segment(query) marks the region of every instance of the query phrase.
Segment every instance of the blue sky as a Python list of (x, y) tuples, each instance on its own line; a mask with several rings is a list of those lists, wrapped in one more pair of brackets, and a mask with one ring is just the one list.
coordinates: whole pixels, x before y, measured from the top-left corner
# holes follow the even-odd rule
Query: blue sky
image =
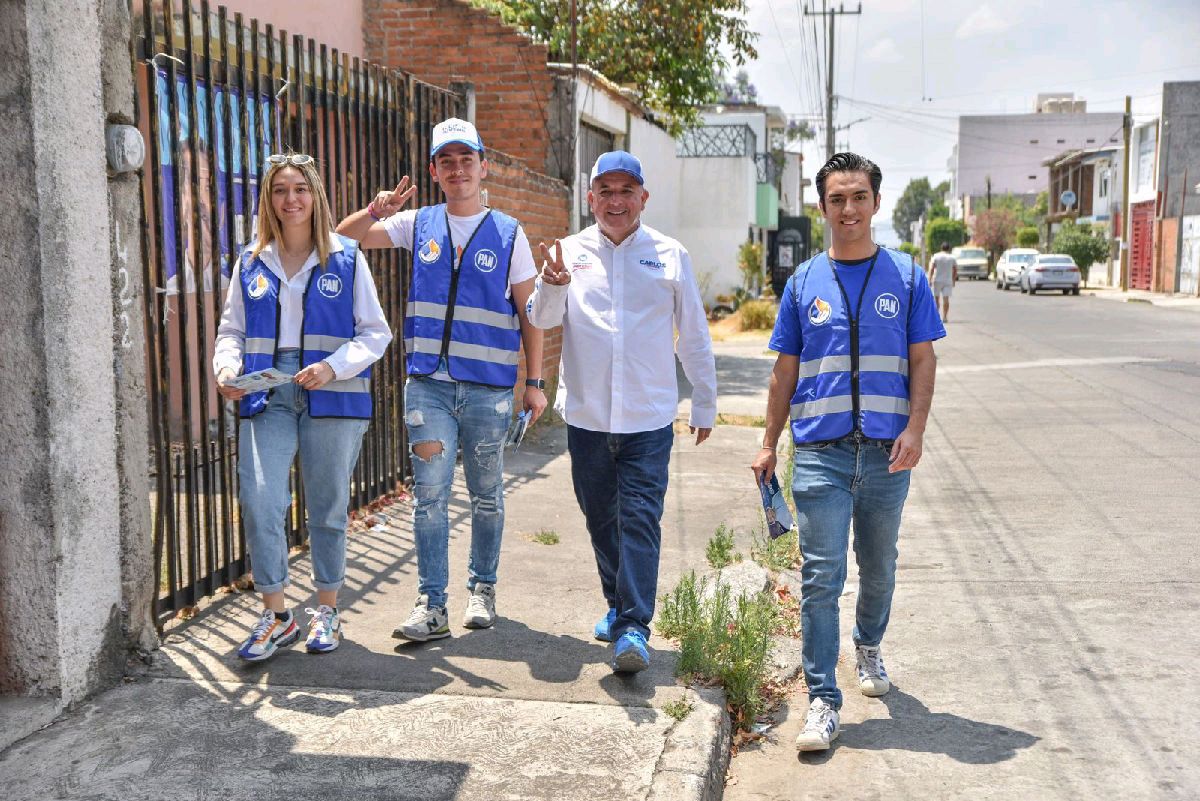
[[(1089, 111), (1121, 111), (1127, 94), (1132, 95), (1135, 118), (1157, 117), (1164, 80), (1200, 80), (1200, 2), (1179, 0), (1164, 2), (1083, 2), (1051, 3), (1035, 0), (863, 0), (861, 16), (838, 17), (834, 93), (846, 97), (837, 104), (836, 125), (854, 124), (838, 134), (838, 144), (877, 160), (884, 173), (881, 210), (875, 221), (879, 242), (896, 243), (890, 227), (891, 207), (911, 178), (925, 176), (935, 183), (947, 177), (946, 163), (956, 138), (958, 114), (1031, 112), (1038, 92), (1070, 92), (1087, 101)], [(749, 0), (748, 24), (758, 33), (758, 59), (746, 67), (763, 103), (782, 107), (789, 115), (823, 115), (825, 67), (822, 32), (814, 47), (812, 18), (806, 20), (801, 34), (800, 6), (820, 9), (821, 0)], [(804, 146), (806, 176), (810, 176), (824, 160), (824, 118), (815, 121), (820, 137)], [(814, 71), (814, 52), (820, 53), (820, 84)], [(859, 3), (844, 3), (849, 11)]]

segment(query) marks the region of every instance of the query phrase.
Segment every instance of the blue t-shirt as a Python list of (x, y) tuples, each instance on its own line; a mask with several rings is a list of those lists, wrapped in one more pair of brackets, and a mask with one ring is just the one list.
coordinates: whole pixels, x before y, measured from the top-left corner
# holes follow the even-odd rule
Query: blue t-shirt
[[(914, 273), (912, 304), (908, 320), (908, 343), (913, 344), (940, 339), (947, 335), (937, 309), (933, 294), (924, 271), (917, 269)], [(775, 352), (798, 356), (801, 352), (802, 338), (802, 326), (800, 312), (793, 290), (794, 282), (788, 281), (782, 296), (774, 330), (768, 347)], [(858, 309), (858, 301), (864, 286), (871, 258), (860, 260), (844, 261), (831, 260), (837, 275), (845, 290), (851, 311)]]

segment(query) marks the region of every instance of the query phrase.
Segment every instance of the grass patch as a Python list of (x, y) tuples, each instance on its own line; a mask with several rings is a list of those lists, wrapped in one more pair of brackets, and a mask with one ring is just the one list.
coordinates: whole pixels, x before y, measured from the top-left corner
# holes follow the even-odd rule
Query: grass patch
[(668, 703), (663, 706), (663, 712), (670, 716), (678, 722), (682, 722), (690, 713), (694, 709), (694, 705), (685, 698), (682, 697), (674, 701)]
[(716, 423), (720, 425), (740, 426), (765, 428), (766, 422), (764, 416), (731, 414), (725, 413), (718, 413)]
[(552, 530), (543, 529), (530, 536), (531, 541), (544, 545), (555, 545), (559, 544), (560, 540), (558, 533)]
[(768, 679), (768, 663), (772, 634), (778, 624), (774, 599), (767, 591), (751, 598), (741, 597), (731, 604), (729, 586), (720, 584), (710, 598), (704, 599), (706, 581), (691, 572), (684, 576), (674, 590), (663, 599), (658, 625), (660, 633), (679, 642), (680, 656), (675, 670), (678, 675), (723, 686), (737, 729), (748, 729), (765, 706), (764, 689)]
[(719, 570), (731, 564), (735, 561), (740, 561), (740, 554), (735, 554), (733, 550), (734, 544), (733, 532), (722, 522), (717, 528), (713, 536), (708, 542), (706, 548), (706, 558), (710, 566)]
[(795, 532), (785, 535), (773, 540), (767, 535), (765, 521), (760, 512), (760, 524), (758, 530), (753, 534), (750, 553), (751, 559), (769, 570), (776, 571), (800, 568), (801, 556), (798, 544), (798, 538)]

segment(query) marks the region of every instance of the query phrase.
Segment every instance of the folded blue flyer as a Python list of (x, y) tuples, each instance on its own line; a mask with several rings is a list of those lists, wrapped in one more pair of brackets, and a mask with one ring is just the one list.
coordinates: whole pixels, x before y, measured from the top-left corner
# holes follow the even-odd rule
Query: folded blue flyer
[(505, 447), (519, 448), (526, 433), (531, 416), (529, 410), (523, 410), (513, 420), (507, 432), (503, 443)]
[(791, 512), (787, 505), (785, 496), (781, 490), (776, 476), (772, 475), (769, 482), (761, 480), (758, 481), (769, 537), (773, 540), (794, 530), (795, 525)]

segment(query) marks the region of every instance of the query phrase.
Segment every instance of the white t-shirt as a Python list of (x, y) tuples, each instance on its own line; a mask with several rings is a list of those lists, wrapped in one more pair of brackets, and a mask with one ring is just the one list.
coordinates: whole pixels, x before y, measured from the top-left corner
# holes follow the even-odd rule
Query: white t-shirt
[[(522, 226), (518, 225), (514, 243), (509, 276), (510, 295), (511, 286), (536, 277), (537, 273), (530, 245)], [(413, 234), (417, 210), (406, 210), (393, 215), (383, 223), (395, 247), (409, 249), (413, 247)], [(447, 214), (451, 235), (451, 240), (457, 255), (461, 255), (461, 248), (467, 243), (477, 227), (487, 213), (486, 209), (477, 214), (469, 216), (459, 216)]]
[(956, 261), (953, 256), (947, 253), (938, 253), (932, 258), (931, 265), (934, 284), (944, 285), (953, 283), (953, 277)]

